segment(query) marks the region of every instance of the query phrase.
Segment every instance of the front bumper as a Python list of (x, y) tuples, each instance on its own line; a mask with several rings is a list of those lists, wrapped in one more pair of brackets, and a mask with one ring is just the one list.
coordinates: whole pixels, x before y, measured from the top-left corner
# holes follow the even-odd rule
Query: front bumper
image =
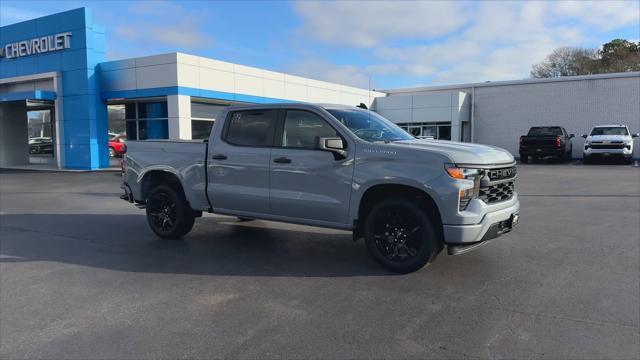
[(458, 225), (443, 225), (444, 239), (449, 248), (449, 254), (455, 254), (463, 252), (458, 250), (465, 250), (471, 247), (475, 247), (480, 244), (509, 232), (518, 223), (520, 205), (518, 200), (516, 199), (511, 206), (487, 213), (483, 216), (480, 222), (476, 224)]
[(584, 157), (595, 156), (618, 156), (631, 157), (633, 154), (633, 148), (629, 149), (625, 147), (621, 149), (599, 149), (589, 148), (584, 150)]

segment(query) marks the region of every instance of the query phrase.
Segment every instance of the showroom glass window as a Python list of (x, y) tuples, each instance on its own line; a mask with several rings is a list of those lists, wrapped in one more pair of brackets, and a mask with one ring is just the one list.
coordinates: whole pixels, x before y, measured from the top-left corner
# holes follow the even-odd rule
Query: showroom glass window
[(168, 139), (168, 114), (166, 101), (146, 101), (144, 102), (130, 102), (124, 104), (125, 112), (126, 134), (128, 139), (133, 140)]
[(437, 122), (435, 123), (411, 123), (397, 124), (402, 128), (413, 136), (420, 139), (430, 138), (442, 140), (451, 140), (451, 124), (448, 122)]
[(207, 139), (209, 136), (213, 125), (221, 111), (228, 105), (224, 104), (216, 104), (201, 102), (191, 102), (191, 123), (192, 139)]

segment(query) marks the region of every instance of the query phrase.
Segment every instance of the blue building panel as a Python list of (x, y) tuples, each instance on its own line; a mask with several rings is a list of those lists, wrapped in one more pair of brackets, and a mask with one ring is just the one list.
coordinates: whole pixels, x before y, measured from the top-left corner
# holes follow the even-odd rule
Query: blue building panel
[(58, 53), (50, 53), (48, 54), (44, 54), (36, 57), (38, 63), (37, 68), (38, 73), (50, 72), (59, 71), (62, 67), (62, 54)]
[(57, 72), (62, 80), (62, 93), (56, 94), (62, 103), (62, 117), (59, 122), (63, 136), (61, 147), (65, 161), (64, 167), (78, 169), (94, 169), (108, 166), (107, 123), (107, 105), (99, 96), (99, 78), (96, 74), (97, 65), (105, 60), (105, 41), (104, 28), (92, 24), (90, 9), (81, 8), (7, 26), (0, 28), (0, 46), (12, 43), (50, 36), (65, 32), (71, 32), (70, 48), (46, 53), (34, 54), (13, 58), (0, 58), (0, 77), (5, 78), (51, 72)]

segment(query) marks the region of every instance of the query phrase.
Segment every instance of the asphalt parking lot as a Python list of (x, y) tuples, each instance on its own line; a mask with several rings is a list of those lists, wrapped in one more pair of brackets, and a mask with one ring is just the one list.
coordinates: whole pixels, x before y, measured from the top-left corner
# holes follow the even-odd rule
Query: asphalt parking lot
[(440, 255), (432, 265), (408, 276), (385, 273), (370, 259), (362, 242), (354, 243), (346, 232), (258, 221), (238, 223), (232, 218), (205, 215), (183, 242), (158, 241), (147, 227), (144, 212), (119, 199), (119, 173), (60, 173), (3, 171), (0, 176), (0, 358), (479, 358), (637, 358), (640, 351), (640, 168), (620, 165), (592, 165), (538, 164), (520, 166), (517, 189), (521, 197), (521, 221), (515, 231), (470, 253), (457, 256)]

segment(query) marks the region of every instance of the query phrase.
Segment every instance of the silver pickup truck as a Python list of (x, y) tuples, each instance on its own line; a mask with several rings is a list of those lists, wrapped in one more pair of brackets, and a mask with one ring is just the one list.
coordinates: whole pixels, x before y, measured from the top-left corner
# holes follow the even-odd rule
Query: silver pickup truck
[(446, 245), (449, 254), (459, 254), (510, 231), (519, 219), (519, 199), (513, 187), (517, 176), (514, 158), (506, 151), (496, 147), (446, 141), (416, 139), (391, 122), (372, 111), (339, 105), (288, 104), (270, 104), (226, 108), (213, 126), (209, 139), (201, 141), (128, 141), (123, 163), (123, 199), (145, 208), (149, 226), (160, 238), (179, 239), (192, 229), (195, 219), (205, 212), (229, 215), (245, 219), (260, 219), (350, 230), (355, 240), (363, 238), (373, 259), (389, 270), (402, 273), (415, 271), (432, 261)]

